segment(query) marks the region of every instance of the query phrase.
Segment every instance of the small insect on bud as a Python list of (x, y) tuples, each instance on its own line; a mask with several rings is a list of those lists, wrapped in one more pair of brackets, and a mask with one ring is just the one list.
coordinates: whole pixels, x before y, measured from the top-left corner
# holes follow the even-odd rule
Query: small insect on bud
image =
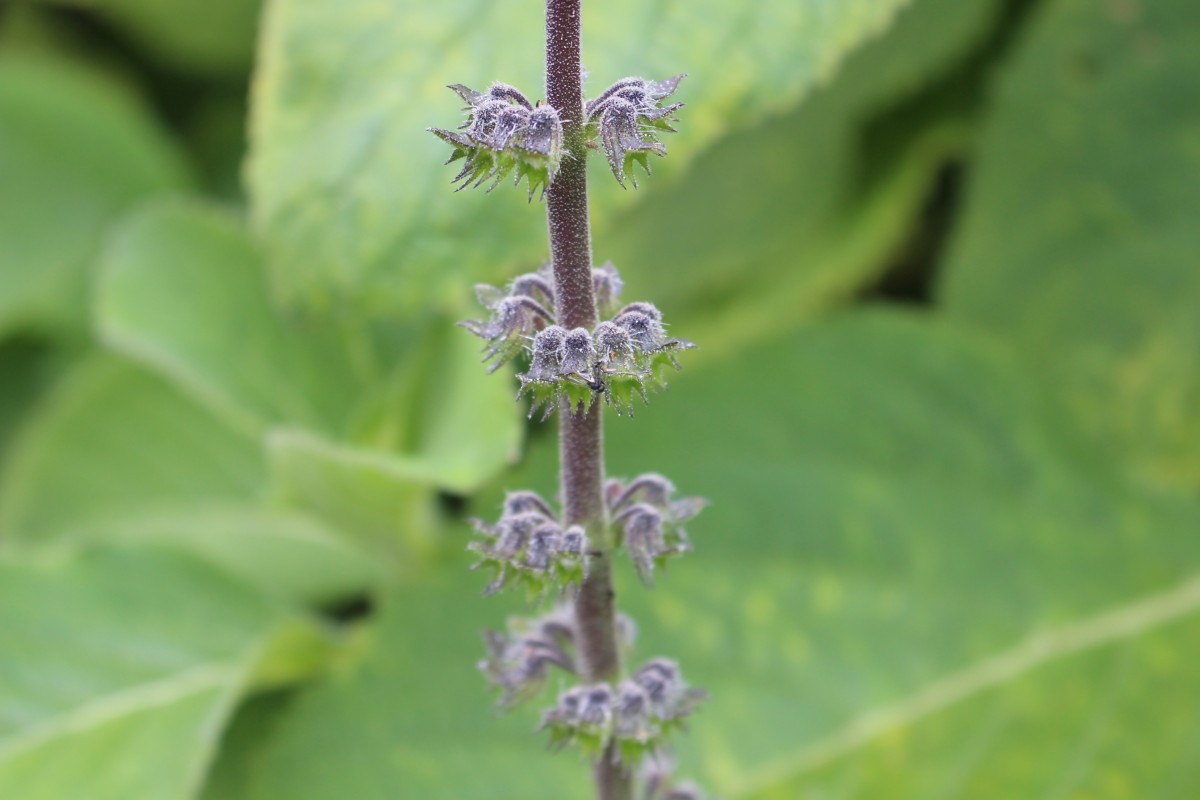
[(534, 105), (518, 90), (506, 84), (494, 83), (485, 94), (458, 84), (450, 86), (467, 104), (468, 118), (458, 132), (435, 128), (428, 130), (455, 148), (447, 164), (464, 158), (464, 166), (452, 181), (459, 184), (458, 190), (491, 181), (489, 192), (515, 170), (515, 185), (524, 178), (528, 181), (530, 201), (540, 186), (543, 192), (556, 175), (562, 157), (563, 133), (561, 120), (556, 110), (548, 105)]
[(660, 134), (676, 130), (670, 124), (674, 114), (684, 104), (676, 103), (664, 106), (660, 102), (674, 92), (684, 75), (680, 75), (666, 81), (654, 82), (638, 78), (626, 78), (613, 84), (596, 98), (586, 104), (586, 117), (593, 137), (608, 159), (614, 175), (623, 187), (627, 177), (638, 187), (631, 166), (636, 162), (649, 175), (648, 153), (665, 156), (666, 148), (659, 140)]

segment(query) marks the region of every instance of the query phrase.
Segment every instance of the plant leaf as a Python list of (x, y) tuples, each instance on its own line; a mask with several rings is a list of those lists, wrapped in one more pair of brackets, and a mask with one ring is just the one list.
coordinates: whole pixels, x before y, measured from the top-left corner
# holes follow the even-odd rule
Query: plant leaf
[[(798, 774), (787, 766), (845, 731), (867, 731), (851, 750), (921, 720), (919, 716), (876, 727), (876, 717), (1025, 647), (1039, 655), (1024, 667), (981, 685), (980, 692), (1040, 676), (1035, 669), (1121, 642), (1136, 650), (1143, 634), (1200, 612), (1200, 594), (1192, 582), (1200, 559), (1200, 505), (1126, 483), (1119, 467), (1095, 458), (1103, 446), (1080, 433), (1062, 407), (1004, 348), (960, 328), (902, 314), (851, 314), (678, 379), (679, 387), (637, 417), (609, 427), (610, 474), (629, 476), (652, 468), (686, 491), (716, 500), (688, 529), (697, 550), (646, 593), (624, 589), (636, 580), (625, 564), (617, 592), (640, 625), (636, 659), (667, 653), (713, 695), (688, 734), (677, 741), (680, 760), (720, 795), (747, 796)], [(478, 651), (472, 630), (499, 625), (507, 608), (471, 599), (480, 582), (458, 562), (391, 596), (376, 651), (350, 679), (315, 690), (282, 716), (276, 739), (261, 752), (252, 796), (322, 800), (349, 792), (362, 800), (402, 793), (431, 798), (580, 795), (585, 773), (573, 759), (547, 759), (523, 734), (533, 727), (536, 711), (487, 722), (482, 680), (470, 666)], [(1075, 730), (1057, 728), (1061, 747), (1017, 741), (1005, 756), (1062, 769), (1061, 749), (1079, 741)], [(550, 444), (535, 449), (526, 476), (505, 481), (537, 490), (552, 486), (556, 456)], [(1166, 731), (1177, 731), (1189, 709), (1164, 695), (1153, 702)], [(1164, 762), (1138, 776), (1130, 796), (1148, 796), (1176, 764)], [(1070, 648), (1051, 644), (1099, 627), (1104, 632)], [(1181, 681), (1192, 659), (1180, 658), (1163, 667)], [(448, 635), (447, 618), (464, 633)], [(1104, 682), (1079, 690), (1104, 692)]]
[(124, 218), (115, 230), (103, 257), (96, 302), (97, 333), (109, 347), (163, 374), (236, 427), (259, 436), (272, 424), (287, 423), (337, 433), (345, 428), (353, 406), (367, 391), (369, 377), (360, 375), (336, 331), (327, 324), (286, 321), (270, 306), (258, 251), (234, 219), (212, 207), (197, 203), (155, 202)]
[(262, 592), (298, 607), (328, 604), (361, 594), (380, 583), (383, 571), (370, 555), (313, 518), (290, 510), (217, 505), (131, 516), (117, 522), (85, 524), (75, 530), (75, 539), (85, 546), (112, 543), (127, 545), (151, 545), (156, 548), (176, 550), (214, 566)]
[(17, 328), (80, 334), (85, 319), (86, 267), (108, 223), (138, 199), (183, 188), (188, 182), (180, 155), (137, 98), (125, 87), (88, 69), (68, 62), (13, 54), (0, 57), (0, 172), (5, 178), (0, 183), (0, 272), (0, 335)]
[(0, 477), (0, 539), (34, 542), (66, 538), (78, 527), (156, 511), (176, 510), (211, 503), (245, 502), (260, 495), (266, 479), (261, 455), (255, 442), (234, 432), (160, 380), (132, 366), (98, 355), (79, 364), (55, 387), (23, 427)]
[(268, 634), (285, 616), (262, 597), (205, 566), (177, 555), (123, 550), (103, 550), (40, 563), (0, 560), (0, 629), (4, 630), (5, 654), (0, 663), (0, 795), (31, 800), (52, 800), (77, 795), (81, 787), (95, 800), (142, 798), (181, 800), (193, 797), (213, 752), (218, 733), (266, 645)]
[(942, 295), (952, 314), (997, 332), (1037, 360), (1046, 374), (1062, 384), (1074, 411), (1091, 431), (1112, 441), (1111, 457), (1127, 463), (1143, 479), (1192, 492), (1200, 482), (1200, 340), (1200, 271), (1195, 264), (1200, 237), (1194, 211), (1200, 204), (1200, 148), (1196, 146), (1200, 87), (1191, 77), (1200, 69), (1200, 52), (1193, 32), (1200, 23), (1196, 5), (1183, 0), (1099, 9), (1083, 2), (1064, 2), (1046, 7), (998, 89), (996, 106), (979, 147), (979, 169), (972, 179), (963, 225), (950, 257)]

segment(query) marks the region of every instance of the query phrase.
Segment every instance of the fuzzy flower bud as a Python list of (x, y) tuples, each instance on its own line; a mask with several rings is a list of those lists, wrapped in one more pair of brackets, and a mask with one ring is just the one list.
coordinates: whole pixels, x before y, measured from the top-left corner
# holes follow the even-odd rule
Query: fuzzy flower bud
[(530, 201), (540, 186), (543, 192), (553, 179), (561, 162), (563, 138), (562, 124), (556, 109), (546, 105), (534, 105), (518, 90), (506, 84), (496, 83), (484, 94), (458, 84), (450, 86), (467, 104), (468, 118), (458, 132), (435, 128), (428, 130), (454, 148), (447, 164), (464, 158), (464, 166), (452, 181), (459, 184), (458, 190), (490, 181), (489, 192), (509, 175), (515, 173), (514, 183), (518, 185), (523, 177), (528, 180)]
[(539, 619), (531, 620), (514, 619), (510, 621), (507, 634), (488, 630), (484, 634), (486, 657), (477, 664), (493, 686), (502, 691), (498, 704), (501, 708), (509, 708), (537, 693), (544, 684), (550, 667), (555, 666), (569, 673), (577, 672), (574, 658), (566, 647), (574, 641), (575, 633), (571, 615), (556, 611)]
[(650, 170), (647, 154), (666, 155), (666, 148), (659, 140), (660, 134), (676, 130), (669, 124), (674, 114), (683, 104), (660, 105), (662, 100), (674, 93), (683, 74), (664, 81), (654, 82), (638, 78), (627, 78), (615, 83), (586, 105), (585, 113), (589, 127), (609, 161), (613, 174), (623, 187), (627, 174), (636, 189), (637, 184), (632, 169), (632, 164), (637, 163), (649, 174)]
[(623, 281), (611, 261), (607, 261), (600, 267), (592, 270), (593, 286), (598, 307), (602, 314), (610, 313), (618, 305), (623, 287)]
[(523, 349), (526, 341), (541, 327), (553, 321), (553, 315), (533, 298), (525, 295), (505, 295), (496, 299), (495, 293), (500, 291), (482, 284), (477, 289), (477, 294), (492, 312), (489, 319), (480, 321), (463, 321), (458, 324), (488, 342), (485, 346), (483, 360), (492, 362), (489, 366), (489, 372), (495, 371)]
[(590, 373), (595, 362), (595, 349), (591, 335), (585, 328), (575, 328), (567, 334), (564, 340), (562, 362), (560, 366), (560, 375), (567, 375), (577, 373), (586, 375)]
[(483, 540), (470, 543), (467, 548), (481, 558), (471, 569), (486, 567), (492, 570), (493, 578), (484, 589), (484, 595), (494, 594), (514, 582), (524, 584), (531, 599), (540, 599), (551, 593), (577, 590), (587, 576), (588, 546), (582, 527), (572, 526), (564, 531), (559, 525), (551, 508), (541, 497), (531, 492), (523, 491), (508, 494), (501, 517), (494, 525), (473, 519), (473, 524)]

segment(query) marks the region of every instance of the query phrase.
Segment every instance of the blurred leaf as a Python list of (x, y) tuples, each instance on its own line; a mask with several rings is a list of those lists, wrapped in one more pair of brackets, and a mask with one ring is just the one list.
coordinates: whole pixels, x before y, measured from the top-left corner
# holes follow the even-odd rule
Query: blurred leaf
[(1189, 1), (1095, 4), (1066, 0), (1046, 7), (998, 90), (996, 106), (982, 141), (963, 226), (948, 265), (943, 294), (951, 313), (1001, 334), (1040, 363), (1045, 374), (1062, 383), (1076, 414), (1089, 431), (1112, 442), (1111, 457), (1121, 461), (1132, 455), (1132, 469), (1144, 478), (1194, 491), (1200, 479), (1200, 317), (1199, 227), (1196, 220), (1200, 193), (1200, 84), (1193, 78), (1200, 70), (1200, 7)]
[(260, 597), (209, 568), (177, 556), (158, 553), (111, 550), (36, 565), (0, 561), (0, 629), (4, 630), (5, 656), (0, 661), (0, 796), (34, 800), (78, 797), (83, 786), (89, 800), (180, 799), (193, 797), (213, 752), (218, 733), (261, 654), (269, 632), (284, 616)]
[(430, 532), (434, 528), (432, 475), (426, 465), (417, 461), (337, 444), (297, 431), (277, 430), (268, 439), (267, 450), (274, 492), (277, 498), (291, 505), (314, 513), (339, 529), (366, 537), (380, 549), (393, 555), (400, 549), (410, 556), (428, 549)]
[(93, 11), (120, 29), (161, 62), (175, 69), (196, 73), (235, 74), (251, 67), (260, 3), (256, 0), (111, 0), (43, 0), (46, 2)]
[(17, 328), (78, 332), (83, 322), (87, 284), (85, 268), (109, 221), (138, 199), (186, 186), (185, 169), (177, 152), (135, 96), (113, 81), (67, 62), (14, 55), (0, 57), (0, 184), (0, 286), (0, 335)]
[[(480, 87), (498, 78), (519, 85), (535, 98), (541, 93), (542, 6), (510, 2), (406, 7), (403, 14), (383, 0), (307, 2), (275, 0), (268, 6), (254, 96), (248, 176), (256, 225), (269, 241), (275, 287), (286, 301), (310, 308), (374, 312), (444, 306), (472, 277), (490, 277), (536, 261), (544, 252), (544, 208), (526, 203), (521, 192), (452, 194), (446, 147), (424, 131), (430, 125), (453, 126), (459, 117), (458, 102), (444, 84), (460, 81)], [(815, 0), (771, 3), (768, 7), (722, 3), (658, 5), (627, 1), (587, 7), (584, 22), (591, 93), (628, 74), (662, 77), (690, 72), (680, 98), (691, 102), (671, 159), (685, 160), (731, 128), (749, 125), (771, 112), (788, 108), (820, 79), (829, 77), (845, 55), (885, 28), (903, 0), (858, 0), (831, 5)], [(598, 195), (619, 193), (608, 181)]]
[(614, 216), (597, 236), (598, 252), (623, 268), (629, 298), (653, 298), (679, 333), (700, 341), (699, 360), (773, 336), (841, 300), (875, 278), (916, 229), (940, 167), (962, 153), (974, 128), (975, 97), (1006, 26), (997, 24), (1001, 3), (919, 0), (901, 11), (887, 33), (851, 53), (832, 80), (815, 88), (797, 108), (752, 128), (733, 133), (699, 155), (679, 181), (649, 187), (638, 205)]
[(96, 312), (99, 335), (110, 347), (161, 372), (240, 429), (258, 435), (272, 424), (284, 422), (335, 433), (344, 427), (352, 404), (360, 399), (367, 385), (349, 362), (349, 355), (328, 326), (304, 326), (281, 319), (269, 305), (260, 260), (254, 245), (231, 218), (213, 208), (193, 203), (166, 202), (149, 205), (121, 221), (105, 251), (97, 293)]
[(410, 455), (430, 482), (455, 493), (470, 493), (519, 456), (523, 428), (523, 410), (514, 400), (518, 388), (509, 369), (489, 375), (481, 362), (481, 341), (444, 319), (436, 319), (412, 335), (421, 337), (396, 375), (361, 408), (350, 438), (376, 449), (396, 451)]
[(18, 337), (0, 341), (0, 470), (11, 439), (48, 384), (52, 359), (49, 348), (36, 340)]
[(265, 478), (261, 453), (253, 440), (242, 437), (158, 379), (130, 365), (98, 356), (77, 367), (53, 390), (23, 428), (0, 479), (0, 540), (41, 541), (69, 536), (76, 528), (154, 511), (172, 511), (204, 504), (246, 501), (261, 494)]
[[(984, 673), (1025, 647), (1037, 657), (978, 686), (978, 692), (1038, 676), (1033, 669), (1096, 647), (1130, 641), (1156, 627), (1200, 612), (1200, 593), (1191, 582), (1200, 561), (1200, 505), (1125, 486), (1116, 467), (1095, 458), (1096, 447), (1003, 349), (954, 327), (895, 314), (849, 315), (677, 381), (679, 385), (634, 420), (613, 420), (606, 445), (615, 475), (661, 470), (684, 490), (716, 501), (690, 529), (698, 552), (663, 577), (653, 592), (624, 591), (635, 579), (623, 564), (617, 593), (641, 626), (639, 659), (662, 653), (678, 658), (690, 680), (714, 695), (678, 749), (686, 771), (700, 771), (718, 794), (744, 797), (810, 767), (811, 754), (863, 729), (857, 748), (885, 730), (916, 724), (924, 715), (886, 716), (967, 674)], [(489, 722), (482, 679), (471, 666), (480, 651), (472, 630), (500, 625), (507, 605), (472, 598), (482, 584), (463, 559), (390, 598), (377, 650), (354, 676), (326, 683), (287, 711), (262, 759), (250, 796), (312, 800), (352, 795), (363, 800), (402, 793), (431, 798), (576, 797), (587, 772), (569, 755), (549, 760), (529, 738), (535, 712)], [(1061, 748), (1078, 742), (1077, 731), (1064, 728), (1058, 750), (1033, 739), (1007, 755), (1062, 769)], [(554, 443), (546, 439), (522, 483), (544, 492), (554, 485)], [(1190, 711), (1164, 695), (1153, 712), (1168, 731)], [(1173, 670), (1189, 670), (1190, 659), (1179, 659)], [(1167, 777), (1166, 766), (1145, 781)]]
[(1173, 592), (1026, 646), (980, 668), (960, 675), (804, 753), (765, 780), (761, 790), (743, 796), (764, 800), (847, 795), (866, 798), (1011, 798), (1039, 796), (1179, 799), (1194, 798), (1200, 789), (1197, 722), (1186, 701), (1200, 693), (1200, 672), (1187, 667), (1200, 649), (1200, 624), (1194, 617), (1176, 620), (1178, 608), (1194, 613), (1200, 588), (1194, 581)]
[(182, 511), (135, 516), (114, 523), (86, 524), (76, 530), (80, 542), (146, 544), (177, 550), (217, 567), (263, 592), (303, 607), (339, 601), (372, 588), (381, 578), (382, 569), (372, 557), (312, 518), (294, 512), (243, 507), (197, 507)]

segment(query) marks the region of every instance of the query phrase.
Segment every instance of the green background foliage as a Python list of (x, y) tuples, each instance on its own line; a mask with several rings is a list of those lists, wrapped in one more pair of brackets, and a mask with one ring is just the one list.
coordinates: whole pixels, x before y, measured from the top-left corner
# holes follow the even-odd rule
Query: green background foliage
[[(606, 420), (609, 473), (661, 472), (714, 503), (689, 529), (697, 549), (644, 591), (626, 562), (617, 569), (619, 603), (638, 619), (637, 659), (668, 654), (713, 695), (676, 746), (681, 767), (722, 798), (1191, 798), (1200, 794), (1200, 414), (1200, 83), (1200, 11), (1191, 0), (886, 0), (666, 3), (588, 3), (584, 55), (591, 93), (628, 73), (660, 78), (683, 71), (681, 129), (638, 192), (620, 190), (599, 157), (592, 164), (596, 256), (621, 268), (629, 300), (653, 299), (678, 334), (699, 342), (670, 388), (634, 417)], [(551, 426), (525, 422), (510, 369), (486, 376), (474, 340), (450, 323), (473, 314), (470, 285), (530, 270), (546, 257), (544, 209), (515, 191), (452, 193), (444, 146), (423, 129), (456, 121), (458, 101), (443, 85), (504, 80), (540, 96), (541, 6), (527, 2), (412, 4), (373, 0), (178, 3), (29, 0), (0, 7), (0, 796), (34, 800), (333, 800), (587, 797), (586, 771), (573, 754), (546, 755), (533, 735), (538, 705), (498, 717), (478, 671), (479, 631), (523, 610), (519, 597), (479, 598), (484, 579), (468, 570), (466, 516), (492, 516), (505, 488), (554, 493), (557, 454)]]

